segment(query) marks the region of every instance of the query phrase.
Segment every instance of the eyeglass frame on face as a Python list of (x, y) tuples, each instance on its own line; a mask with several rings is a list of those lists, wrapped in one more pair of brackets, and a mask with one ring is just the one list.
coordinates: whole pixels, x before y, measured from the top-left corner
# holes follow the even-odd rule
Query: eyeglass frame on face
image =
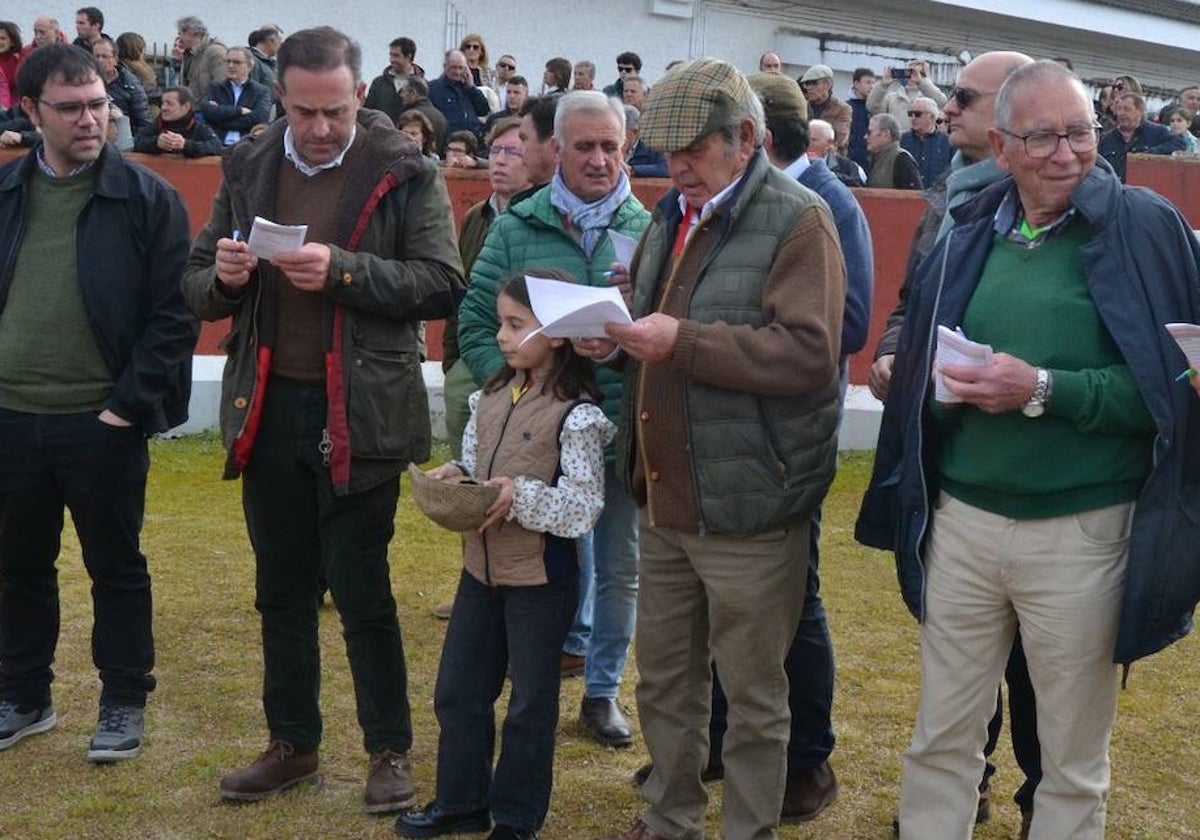
[(464, 45), (462, 49), (465, 53), (466, 50), (477, 50), (482, 51), (483, 48), (481, 44), (472, 42)]
[(511, 63), (500, 61), (497, 62), (497, 67), (505, 69), (512, 71), (516, 71), (516, 67), (515, 63)]
[[(1057, 151), (1064, 138), (1073, 154), (1080, 154), (1093, 151), (1098, 147), (1098, 140), (1102, 125), (1094, 124), (1086, 128), (1075, 128), (1066, 133), (1061, 133), (1045, 131), (1036, 131), (1021, 135), (1004, 128), (996, 127), (997, 131), (1012, 138), (1020, 140), (1027, 156), (1033, 159), (1047, 159), (1052, 157)], [(1054, 137), (1054, 143), (1052, 147), (1048, 147), (1045, 154), (1032, 150), (1029, 145), (1030, 139), (1038, 138), (1042, 142), (1049, 142), (1045, 138)], [(1073, 136), (1078, 140), (1082, 140), (1085, 135), (1090, 137), (1090, 145), (1086, 145), (1081, 148), (1077, 147)]]
[(999, 91), (980, 91), (970, 88), (955, 86), (948, 95), (947, 100), (953, 99), (960, 109), (964, 110), (968, 109), (981, 99), (987, 96), (994, 96)]
[(906, 111), (908, 117), (911, 119), (920, 116), (934, 116), (934, 112), (913, 110)]
[(110, 101), (107, 97), (102, 99), (96, 99), (83, 102), (54, 103), (38, 98), (33, 98), (36, 103), (50, 107), (61, 117), (69, 122), (78, 122), (82, 117), (85, 109), (89, 111), (94, 119), (100, 119), (108, 110), (111, 105)]
[(619, 74), (624, 73), (634, 73), (638, 72), (636, 68), (632, 65), (627, 65), (617, 64), (617, 70)]
[(494, 144), (489, 147), (489, 156), (494, 158), (499, 156), (502, 152), (506, 157), (520, 159), (525, 156), (524, 146), (518, 145), (504, 145)]

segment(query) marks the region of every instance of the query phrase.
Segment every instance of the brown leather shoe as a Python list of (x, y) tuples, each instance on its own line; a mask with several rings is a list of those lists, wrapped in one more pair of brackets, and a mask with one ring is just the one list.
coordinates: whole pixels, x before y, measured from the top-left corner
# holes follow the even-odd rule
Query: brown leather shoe
[(416, 801), (416, 789), (411, 777), (411, 766), (406, 754), (385, 749), (370, 756), (369, 771), (364, 793), (365, 811), (369, 813), (385, 813), (399, 811), (413, 806)]
[(320, 780), (318, 751), (297, 754), (291, 744), (281, 741), (273, 741), (263, 753), (248, 767), (225, 775), (220, 781), (219, 792), (222, 799), (241, 801), (258, 801), (280, 793), (293, 786), (306, 783), (315, 783)]
[(632, 829), (624, 833), (615, 835), (608, 835), (602, 840), (669, 840), (665, 836), (654, 833), (644, 822), (639, 819), (635, 824)]
[(584, 672), (585, 661), (585, 657), (563, 652), (560, 662), (561, 677), (565, 678), (582, 676)]
[(795, 769), (788, 772), (780, 821), (784, 823), (806, 822), (816, 818), (821, 813), (836, 799), (838, 792), (838, 784), (834, 772), (826, 760), (816, 767)]
[(454, 599), (450, 601), (436, 605), (432, 610), (433, 616), (439, 620), (448, 621), (451, 617), (454, 605)]

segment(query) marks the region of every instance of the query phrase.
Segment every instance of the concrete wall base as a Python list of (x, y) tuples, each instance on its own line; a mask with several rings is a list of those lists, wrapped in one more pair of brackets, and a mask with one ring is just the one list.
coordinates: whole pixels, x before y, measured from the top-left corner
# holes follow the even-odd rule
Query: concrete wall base
[[(193, 383), (188, 422), (170, 431), (171, 437), (218, 429), (221, 376), (225, 360), (223, 356), (197, 355), (193, 362)], [(869, 450), (875, 447), (883, 405), (873, 398), (865, 386), (851, 385), (848, 389), (845, 404), (845, 412), (839, 436), (839, 448), (843, 450)], [(432, 427), (435, 438), (444, 438), (446, 433), (442, 367), (440, 362), (426, 362), (421, 366), (428, 394)]]

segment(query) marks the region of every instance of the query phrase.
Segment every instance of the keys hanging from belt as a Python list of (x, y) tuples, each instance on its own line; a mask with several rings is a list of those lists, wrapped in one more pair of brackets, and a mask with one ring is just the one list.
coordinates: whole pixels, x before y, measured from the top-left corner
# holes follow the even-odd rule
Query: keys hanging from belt
[(323, 428), (321, 440), (318, 446), (318, 450), (322, 456), (322, 463), (324, 467), (329, 467), (331, 463), (331, 457), (333, 449), (333, 444), (327, 428)]

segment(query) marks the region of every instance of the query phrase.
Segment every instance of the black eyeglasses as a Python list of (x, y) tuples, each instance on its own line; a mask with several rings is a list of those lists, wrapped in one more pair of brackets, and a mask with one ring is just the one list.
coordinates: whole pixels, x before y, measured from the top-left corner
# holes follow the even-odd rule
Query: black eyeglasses
[(471, 43), (467, 43), (463, 48), (463, 50), (481, 50), (482, 48), (481, 44)]
[(1055, 154), (1062, 140), (1066, 139), (1072, 152), (1083, 153), (1096, 149), (1098, 142), (1098, 136), (1101, 126), (1095, 125), (1085, 128), (1075, 128), (1066, 133), (1046, 132), (1032, 132), (1024, 135), (1015, 133), (1006, 129), (997, 127), (999, 132), (1022, 141), (1026, 153), (1030, 158), (1041, 159), (1048, 158)]
[(74, 122), (81, 118), (85, 109), (91, 112), (92, 116), (98, 119), (106, 113), (110, 104), (108, 98), (100, 98), (84, 102), (51, 103), (45, 100), (35, 99), (35, 101), (50, 108), (66, 120)]
[(997, 92), (991, 91), (978, 91), (970, 88), (956, 87), (950, 91), (949, 97), (955, 101), (961, 109), (967, 109), (985, 96), (993, 96)]
[(512, 63), (502, 62), (498, 62), (497, 66), (501, 68), (506, 69), (511, 71), (516, 69), (516, 65)]
[(907, 112), (907, 116), (911, 119), (920, 116), (929, 115), (933, 115), (929, 112), (919, 111), (911, 110)]
[(944, 118), (939, 118), (935, 121), (937, 125), (944, 125), (948, 123), (948, 120)]
[(618, 64), (617, 67), (618, 72), (636, 72), (636, 68), (631, 65), (624, 65)]

